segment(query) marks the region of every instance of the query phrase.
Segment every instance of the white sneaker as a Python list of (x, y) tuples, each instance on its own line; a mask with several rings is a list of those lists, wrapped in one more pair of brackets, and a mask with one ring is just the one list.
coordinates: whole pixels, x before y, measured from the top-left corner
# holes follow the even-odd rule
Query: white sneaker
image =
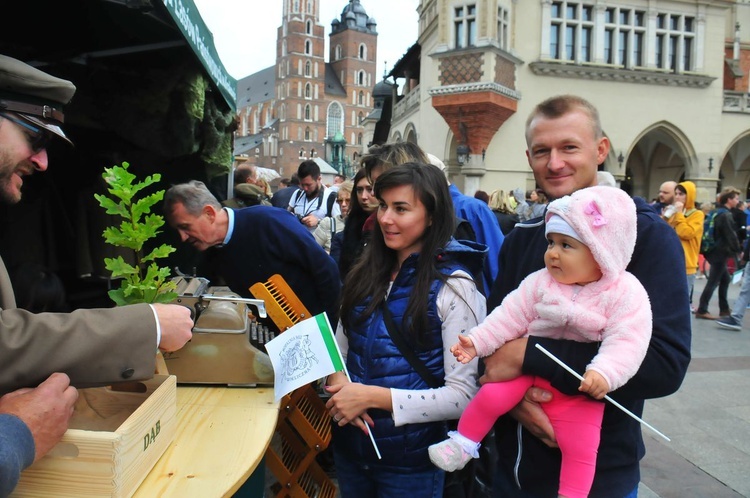
[(436, 466), (446, 471), (451, 472), (462, 469), (472, 458), (470, 454), (464, 450), (460, 444), (452, 439), (447, 439), (440, 443), (432, 445), (427, 449), (431, 460)]

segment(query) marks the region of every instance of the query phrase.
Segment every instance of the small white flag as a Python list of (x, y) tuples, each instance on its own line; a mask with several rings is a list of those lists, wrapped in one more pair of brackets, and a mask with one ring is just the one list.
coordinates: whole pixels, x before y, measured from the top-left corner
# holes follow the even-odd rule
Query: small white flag
[(265, 345), (267, 351), (274, 370), (274, 394), (277, 402), (285, 395), (300, 387), (338, 371), (344, 370), (344, 364), (328, 319), (324, 312), (298, 323), (277, 336)]

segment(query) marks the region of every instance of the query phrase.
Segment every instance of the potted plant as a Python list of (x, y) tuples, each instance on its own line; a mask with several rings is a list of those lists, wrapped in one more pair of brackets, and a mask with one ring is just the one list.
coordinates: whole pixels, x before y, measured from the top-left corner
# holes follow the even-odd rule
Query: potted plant
[[(110, 226), (104, 230), (103, 237), (108, 244), (132, 250), (135, 264), (131, 265), (120, 256), (104, 259), (106, 269), (111, 272), (112, 279), (121, 279), (119, 288), (113, 289), (107, 293), (117, 306), (138, 303), (168, 303), (174, 301), (177, 295), (175, 291), (176, 285), (170, 278), (170, 268), (158, 266), (157, 260), (166, 257), (176, 249), (168, 244), (163, 244), (144, 254), (144, 245), (159, 234), (164, 222), (164, 217), (151, 212), (153, 206), (163, 199), (164, 189), (147, 195), (141, 191), (161, 180), (161, 174), (148, 175), (143, 181), (136, 181), (136, 176), (128, 171), (129, 163), (123, 162), (121, 166), (115, 166), (105, 169), (102, 177), (107, 185), (108, 195), (94, 194), (95, 198), (108, 214), (119, 217), (121, 221), (119, 226)], [(166, 367), (160, 355), (157, 359), (157, 373), (166, 373)]]

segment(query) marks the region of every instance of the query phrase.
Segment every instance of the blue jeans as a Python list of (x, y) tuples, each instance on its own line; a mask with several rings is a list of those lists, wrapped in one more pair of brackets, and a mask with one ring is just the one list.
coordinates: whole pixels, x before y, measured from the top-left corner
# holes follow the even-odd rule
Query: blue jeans
[(750, 302), (750, 262), (745, 266), (740, 293), (734, 303), (732, 310), (731, 316), (741, 325), (748, 305)]
[(342, 498), (441, 498), (443, 494), (445, 472), (437, 468), (425, 471), (398, 473), (371, 467), (352, 460), (334, 450), (334, 459), (340, 494)]

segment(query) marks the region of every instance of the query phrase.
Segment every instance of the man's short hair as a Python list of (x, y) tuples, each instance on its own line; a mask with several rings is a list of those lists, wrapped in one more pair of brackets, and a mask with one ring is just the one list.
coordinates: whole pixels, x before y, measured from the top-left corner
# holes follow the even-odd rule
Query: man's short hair
[(724, 205), (731, 199), (736, 196), (740, 196), (741, 193), (738, 188), (731, 186), (723, 188), (719, 196), (719, 204)]
[(186, 211), (193, 216), (199, 216), (206, 205), (210, 205), (219, 210), (223, 207), (203, 182), (197, 180), (193, 180), (185, 183), (174, 185), (167, 190), (164, 195), (163, 206), (163, 211), (167, 217), (171, 216), (175, 204), (180, 203), (184, 206)]
[(318, 165), (315, 161), (311, 160), (304, 160), (299, 166), (297, 171), (297, 175), (299, 179), (310, 177), (314, 180), (317, 180), (320, 176), (320, 169)]
[(596, 139), (603, 138), (603, 132), (599, 113), (595, 106), (585, 99), (575, 95), (560, 95), (549, 98), (536, 106), (527, 119), (525, 127), (527, 143), (529, 138), (528, 133), (531, 123), (536, 117), (541, 116), (550, 119), (554, 119), (559, 118), (571, 112), (578, 110), (583, 112), (589, 116)]
[(299, 186), (300, 183), (298, 174), (297, 173), (293, 173), (290, 178), (289, 183), (290, 185)]
[(246, 164), (242, 164), (237, 166), (234, 173), (234, 184), (237, 185), (244, 183), (247, 183), (247, 179), (254, 179), (256, 171), (253, 165)]

